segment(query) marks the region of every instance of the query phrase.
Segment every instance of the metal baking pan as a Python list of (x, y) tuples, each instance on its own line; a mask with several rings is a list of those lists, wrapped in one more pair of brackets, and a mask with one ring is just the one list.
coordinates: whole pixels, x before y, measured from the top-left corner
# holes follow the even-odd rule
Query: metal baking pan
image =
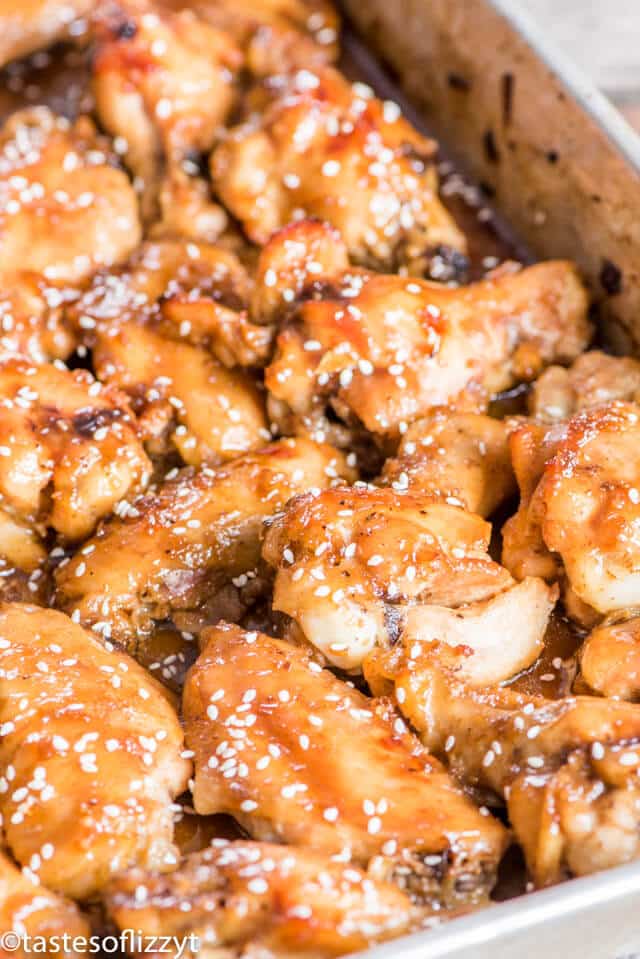
[[(388, 96), (399, 90), (461, 168), (480, 184), (506, 221), (537, 258), (564, 257), (577, 261), (590, 287), (597, 309), (602, 339), (618, 352), (640, 354), (640, 140), (614, 108), (575, 67), (553, 48), (516, 0), (343, 0), (342, 5), (355, 35), (347, 38), (348, 54), (362, 75)], [(402, 938), (366, 953), (375, 959), (640, 959), (640, 862), (503, 902), (428, 931)]]

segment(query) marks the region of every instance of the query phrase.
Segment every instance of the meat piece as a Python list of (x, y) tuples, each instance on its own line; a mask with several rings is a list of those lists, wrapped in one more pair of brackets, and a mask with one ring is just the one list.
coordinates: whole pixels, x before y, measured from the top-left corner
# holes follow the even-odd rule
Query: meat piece
[[(158, 875), (136, 869), (115, 880), (106, 894), (107, 913), (120, 930), (134, 930), (144, 936), (174, 936), (196, 952), (188, 940), (204, 943), (206, 952), (214, 951), (229, 957), (259, 955), (264, 958), (309, 956), (322, 959), (365, 949), (371, 945), (406, 933), (417, 927), (421, 913), (397, 887), (369, 876), (351, 864), (346, 865), (314, 850), (262, 843), (215, 841), (209, 850), (189, 856), (174, 874)], [(146, 954), (158, 958), (159, 953), (146, 950)]]
[(630, 357), (614, 357), (597, 350), (592, 350), (580, 355), (568, 369), (554, 366), (547, 369), (534, 384), (529, 399), (529, 411), (537, 418), (552, 421), (566, 419), (574, 413), (616, 400), (637, 402), (640, 398), (640, 362)]
[(0, 68), (15, 59), (21, 58), (38, 50), (75, 34), (82, 26), (81, 19), (90, 13), (93, 5), (91, 0), (67, 0), (63, 4), (56, 0), (20, 0), (19, 4), (12, 0), (3, 0), (0, 4)]
[(289, 305), (279, 316), (276, 353), (265, 374), (271, 415), (285, 431), (321, 428), (331, 437), (327, 411), (352, 427), (363, 426), (378, 437), (397, 437), (408, 424), (443, 405), (484, 410), (490, 395), (536, 376), (547, 363), (573, 359), (587, 344), (591, 329), (586, 317), (587, 297), (573, 266), (563, 261), (545, 263), (459, 289), (401, 276), (374, 274), (347, 268), (332, 272), (343, 257), (334, 250), (323, 260), (331, 241), (340, 242), (324, 225), (302, 223), (281, 232), (264, 251), (253, 310), (259, 313), (264, 286), (267, 317), (280, 299)]
[[(312, 487), (326, 487), (337, 475), (351, 476), (342, 457), (331, 448), (300, 439), (285, 440), (237, 459), (226, 467), (182, 473), (105, 525), (68, 565), (60, 566), (57, 573), (57, 604), (97, 631), (133, 649), (152, 629), (155, 621), (171, 618), (184, 629), (196, 629), (225, 613), (239, 619), (247, 603), (263, 593), (269, 580), (259, 563), (264, 521), (279, 511), (293, 494)], [(116, 556), (127, 557), (122, 563), (113, 563)]]
[(475, 808), (384, 702), (375, 703), (319, 666), (306, 651), (285, 642), (224, 624), (209, 629), (202, 635), (204, 650), (186, 679), (183, 701), (187, 745), (195, 752), (194, 806), (199, 814), (229, 812), (253, 838), (304, 846), (352, 859), (376, 877), (394, 881), (421, 900), (476, 900), (490, 891), (507, 836), (499, 823)]
[(640, 620), (634, 611), (628, 613), (621, 621), (606, 622), (593, 630), (586, 639), (580, 652), (581, 679), (593, 690), (603, 696), (631, 701), (640, 702)]
[(39, 364), (58, 359), (65, 361), (77, 346), (77, 337), (64, 315), (63, 306), (66, 300), (74, 296), (73, 291), (49, 285), (39, 275), (22, 272), (0, 273), (0, 360), (10, 355), (20, 355)]
[[(575, 414), (568, 422), (548, 428), (525, 425), (511, 437), (515, 447), (530, 445), (528, 468), (516, 471), (521, 487), (521, 502), (518, 513), (505, 526), (504, 561), (516, 576), (531, 566), (530, 553), (539, 558), (537, 565), (546, 567), (545, 578), (553, 579), (563, 571), (567, 578), (570, 597), (576, 597), (571, 612), (588, 623), (591, 616), (640, 606), (640, 494), (638, 487), (640, 462), (640, 407), (629, 403), (614, 402)], [(560, 568), (553, 554), (562, 562)]]
[[(19, 936), (30, 936), (32, 941), (38, 936), (50, 941), (53, 937), (60, 937), (62, 948), (56, 953), (64, 959), (72, 959), (78, 954), (71, 948), (65, 948), (62, 938), (66, 932), (69, 940), (76, 936), (90, 937), (90, 926), (75, 905), (41, 886), (30, 870), (25, 874), (0, 850), (0, 930), (5, 933), (10, 930)], [(31, 954), (31, 950), (22, 948), (9, 950), (8, 944), (2, 956), (24, 959)]]
[(350, 84), (337, 70), (327, 67), (294, 71), (274, 87), (273, 96), (261, 113), (250, 114), (245, 123), (235, 128), (212, 154), (211, 169), (215, 190), (255, 244), (265, 244), (273, 233), (302, 215), (328, 221), (341, 232), (351, 257), (359, 263), (389, 269), (424, 259), (425, 253), (447, 246), (464, 252), (466, 246), (464, 237), (438, 198), (438, 182), (434, 161), (436, 146), (406, 122), (396, 104), (380, 102), (364, 84)]
[(181, 757), (184, 738), (174, 707), (160, 685), (125, 654), (110, 651), (62, 613), (19, 604), (0, 605), (0, 718), (3, 733), (0, 750), (0, 803), (5, 839), (15, 859), (53, 889), (82, 900), (96, 893), (113, 875), (132, 865), (166, 868), (174, 863), (172, 799), (186, 788), (191, 763)]
[(354, 489), (338, 487), (316, 496), (310, 494), (297, 497), (271, 526), (262, 549), (265, 560), (277, 569), (272, 606), (293, 618), (303, 636), (334, 665), (358, 672), (365, 656), (377, 645), (386, 646), (396, 640), (403, 621), (413, 608), (436, 606), (457, 609), (483, 601), (515, 584), (508, 572), (488, 556), (491, 528), (483, 519), (458, 507), (416, 494), (401, 494), (389, 489)]
[(509, 447), (509, 424), (483, 414), (438, 410), (429, 416), (413, 423), (403, 435), (395, 458), (386, 460), (380, 482), (400, 492), (407, 490), (427, 494), (485, 517), (491, 515), (516, 489)]
[(0, 250), (3, 271), (30, 271), (43, 274), (49, 282), (78, 283), (101, 266), (108, 266), (126, 258), (139, 242), (140, 232), (136, 196), (125, 173), (115, 166), (102, 138), (98, 137), (90, 120), (83, 116), (73, 124), (44, 107), (35, 107), (13, 113), (0, 130)]
[[(157, 218), (159, 190), (168, 171), (189, 171), (189, 161), (212, 149), (218, 129), (224, 122), (234, 102), (236, 75), (242, 64), (242, 54), (229, 33), (217, 29), (188, 8), (180, 9), (124, 0), (107, 11), (97, 32), (98, 40), (94, 68), (94, 89), (97, 111), (102, 123), (111, 134), (122, 138), (126, 144), (126, 162), (137, 178), (144, 195), (143, 209), (147, 220)], [(226, 223), (220, 210), (218, 220), (221, 229)]]
[(2, 551), (6, 558), (30, 572), (42, 558), (42, 538), (50, 528), (65, 542), (75, 542), (91, 534), (100, 519), (110, 513), (118, 501), (143, 489), (150, 477), (151, 465), (138, 438), (134, 419), (124, 396), (114, 389), (104, 388), (83, 370), (73, 372), (50, 365), (35, 366), (23, 359), (0, 360), (0, 501), (6, 516)]
[[(518, 842), (522, 845), (530, 872), (537, 885), (548, 885), (572, 875), (587, 874), (640, 857), (640, 750), (640, 706), (584, 696), (551, 701), (540, 696), (529, 696), (493, 682), (484, 686), (485, 642), (454, 647), (430, 637), (425, 641), (409, 627), (393, 650), (374, 652), (364, 664), (365, 675), (375, 695), (394, 692), (398, 703), (428, 749), (447, 758), (450, 769), (464, 784), (504, 798)], [(507, 619), (499, 631), (506, 657), (510, 642), (519, 640), (520, 622)]]

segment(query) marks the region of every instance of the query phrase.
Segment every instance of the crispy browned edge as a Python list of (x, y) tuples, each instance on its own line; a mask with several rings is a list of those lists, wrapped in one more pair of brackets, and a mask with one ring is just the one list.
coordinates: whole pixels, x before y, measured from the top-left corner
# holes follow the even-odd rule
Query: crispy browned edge
[(433, 130), (477, 181), (496, 191), (492, 202), (537, 257), (566, 257), (577, 261), (600, 307), (606, 339), (620, 352), (640, 352), (640, 140), (606, 101), (570, 66), (545, 48), (544, 38), (523, 19), (509, 0), (342, 0), (342, 7), (371, 50), (390, 66), (402, 89), (425, 117)]

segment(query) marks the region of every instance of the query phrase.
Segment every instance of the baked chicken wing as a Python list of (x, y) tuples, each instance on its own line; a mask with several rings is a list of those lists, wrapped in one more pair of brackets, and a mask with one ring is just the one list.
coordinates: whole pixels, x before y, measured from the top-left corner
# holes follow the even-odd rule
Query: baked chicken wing
[(635, 609), (598, 626), (589, 634), (580, 650), (580, 679), (591, 689), (604, 696), (619, 699), (640, 702), (640, 620)]
[(0, 509), (8, 518), (0, 550), (8, 562), (30, 572), (43, 558), (42, 539), (51, 528), (63, 542), (75, 542), (91, 534), (100, 519), (111, 512), (119, 500), (144, 488), (150, 476), (151, 465), (138, 438), (134, 419), (124, 396), (112, 388), (105, 388), (84, 371), (71, 371), (47, 364), (36, 366), (20, 358), (0, 360)]
[(58, 359), (65, 361), (77, 346), (77, 338), (75, 332), (65, 316), (64, 303), (75, 296), (74, 291), (49, 284), (39, 275), (22, 271), (14, 272), (0, 272), (0, 360), (10, 355), (20, 355), (39, 364)]
[(252, 241), (261, 245), (293, 219), (308, 216), (328, 221), (341, 232), (351, 257), (359, 263), (385, 268), (424, 260), (424, 256), (450, 248), (464, 252), (466, 240), (438, 198), (437, 174), (434, 165), (435, 145), (406, 122), (396, 104), (380, 102), (363, 84), (351, 85), (336, 69), (296, 70), (275, 86), (273, 98), (261, 114), (251, 114), (243, 125), (233, 129), (212, 155), (211, 170), (216, 191)]
[(263, 550), (264, 558), (277, 569), (272, 605), (292, 618), (300, 634), (334, 665), (358, 672), (366, 655), (375, 647), (393, 645), (406, 622), (421, 623), (421, 630), (435, 630), (436, 634), (449, 622), (455, 644), (455, 624), (472, 618), (481, 634), (486, 617), (505, 622), (514, 615), (519, 625), (518, 642), (506, 655), (516, 657), (515, 666), (533, 647), (535, 660), (555, 595), (542, 581), (532, 579), (517, 587), (507, 570), (492, 559), (488, 552), (491, 527), (480, 517), (454, 505), (417, 494), (396, 492), (392, 489), (336, 488), (317, 495), (305, 495), (295, 498), (269, 528)]
[[(457, 778), (465, 784), (504, 797), (515, 834), (524, 851), (530, 873), (538, 885), (550, 884), (571, 876), (590, 873), (640, 858), (640, 706), (587, 696), (555, 700), (525, 695), (503, 684), (517, 671), (502, 670), (488, 682), (483, 663), (483, 643), (475, 644), (473, 634), (461, 632), (458, 648), (440, 642), (438, 634), (425, 638), (409, 626), (394, 649), (374, 652), (364, 664), (364, 671), (374, 693), (387, 695), (394, 691), (398, 705), (420, 735), (427, 748), (444, 757)], [(502, 644), (519, 641), (517, 622), (506, 620), (497, 637)]]
[(632, 357), (618, 357), (609, 355), (597, 350), (591, 350), (579, 355), (569, 368), (554, 366), (548, 368), (534, 383), (529, 398), (529, 411), (536, 418), (548, 421), (563, 420), (578, 412), (616, 400), (637, 402), (640, 398), (640, 362)]
[(338, 238), (325, 225), (302, 223), (280, 232), (263, 251), (253, 312), (270, 317), (280, 307), (275, 356), (265, 372), (272, 417), (289, 433), (301, 426), (331, 430), (326, 411), (352, 427), (358, 424), (379, 437), (396, 436), (412, 421), (443, 405), (484, 408), (490, 395), (536, 376), (548, 363), (572, 359), (587, 345), (591, 330), (586, 316), (587, 298), (573, 266), (565, 262), (549, 262), (457, 289), (406, 277), (368, 273), (349, 268)]
[(90, 0), (23, 0), (3, 0), (0, 4), (0, 68), (15, 59), (21, 58), (61, 40), (65, 40), (81, 26), (80, 20), (91, 12), (93, 4)]
[[(178, 183), (184, 192), (190, 182), (189, 171), (197, 162), (199, 154), (209, 151), (233, 104), (236, 74), (242, 64), (242, 55), (231, 35), (213, 26), (191, 9), (124, 1), (108, 8), (97, 29), (97, 50), (94, 63), (94, 89), (97, 111), (102, 123), (111, 134), (122, 139), (127, 164), (134, 174), (143, 193), (145, 220), (172, 217), (172, 202), (185, 200), (175, 189)], [(227, 223), (223, 212), (216, 207), (203, 217), (204, 231), (215, 237)], [(198, 178), (192, 182), (192, 191), (198, 191)], [(165, 209), (160, 211), (157, 204), (164, 199)], [(202, 200), (205, 206), (213, 206), (207, 198)], [(164, 197), (160, 192), (165, 180)]]
[(533, 571), (549, 580), (566, 577), (566, 594), (571, 614), (588, 625), (598, 616), (640, 606), (640, 492), (638, 486), (640, 471), (640, 407), (632, 403), (613, 402), (576, 414), (565, 422), (547, 427), (534, 423), (525, 423), (512, 434), (511, 442), (522, 501), (517, 514), (505, 524), (503, 558), (506, 566), (518, 577)]
[(479, 812), (384, 702), (374, 702), (318, 665), (307, 652), (286, 642), (224, 624), (203, 633), (203, 652), (190, 671), (184, 688), (183, 707), (187, 744), (195, 753), (194, 805), (198, 813), (228, 812), (256, 839), (305, 846), (342, 856), (368, 868), (373, 876), (392, 880), (421, 900), (479, 899), (491, 889), (507, 835), (499, 822)]
[(53, 889), (79, 899), (93, 895), (115, 874), (135, 864), (162, 869), (174, 863), (172, 799), (185, 789), (191, 764), (181, 756), (184, 737), (174, 708), (163, 689), (141, 667), (124, 654), (107, 650), (100, 642), (60, 612), (18, 604), (0, 605), (0, 810), (6, 842), (15, 859)]
[[(22, 871), (0, 850), (0, 931), (4, 933), (10, 931), (19, 936), (41, 937), (48, 941), (53, 937), (59, 937), (61, 942), (65, 933), (71, 938), (76, 936), (89, 937), (90, 931), (89, 924), (74, 904), (42, 886), (31, 870)], [(32, 953), (29, 949), (5, 950), (0, 947), (0, 956), (7, 959), (11, 956), (24, 959)], [(73, 959), (77, 954), (72, 948), (52, 950), (51, 955), (57, 954), (64, 959)]]
[[(291, 496), (309, 487), (323, 488), (340, 476), (351, 476), (341, 455), (331, 448), (300, 439), (285, 440), (240, 458), (225, 467), (185, 473), (164, 483), (156, 492), (134, 503), (132, 508), (103, 526), (76, 558), (57, 570), (57, 604), (103, 635), (135, 649), (136, 643), (151, 631), (155, 622), (170, 618), (183, 629), (195, 629), (223, 615), (238, 619), (248, 603), (264, 593), (268, 581), (259, 563), (264, 521), (280, 510)], [(115, 556), (126, 557), (126, 562), (114, 563)]]
[(399, 492), (409, 491), (423, 493), (461, 507), (485, 517), (490, 515), (515, 491), (516, 485), (512, 467), (508, 440), (510, 428), (508, 423), (480, 413), (460, 413), (443, 409), (413, 423), (403, 435), (396, 456), (386, 461), (379, 482)]
[(419, 924), (420, 912), (397, 886), (372, 878), (354, 865), (341, 863), (318, 851), (265, 843), (216, 840), (210, 849), (189, 856), (174, 873), (159, 875), (135, 869), (113, 881), (106, 897), (107, 912), (120, 930), (133, 930), (143, 936), (173, 936), (186, 942), (186, 955), (259, 956), (264, 958), (310, 956), (319, 959), (344, 955), (411, 931)]
[(83, 116), (73, 124), (44, 107), (35, 107), (12, 114), (0, 129), (0, 253), (3, 271), (30, 271), (42, 274), (50, 281), (76, 284), (101, 266), (108, 266), (125, 259), (140, 241), (140, 229), (136, 196), (125, 173), (115, 166), (102, 138), (98, 137), (91, 121)]

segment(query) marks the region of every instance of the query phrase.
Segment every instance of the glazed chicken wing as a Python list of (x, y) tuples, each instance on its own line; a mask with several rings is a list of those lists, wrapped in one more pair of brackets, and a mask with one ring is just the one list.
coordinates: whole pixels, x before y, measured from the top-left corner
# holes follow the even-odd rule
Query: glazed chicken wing
[(127, 655), (110, 651), (62, 613), (18, 604), (3, 604), (0, 608), (0, 716), (2, 735), (0, 746), (0, 808), (6, 841), (15, 859), (53, 889), (76, 898), (90, 897), (118, 872), (134, 864), (160, 869), (174, 863), (172, 799), (185, 789), (191, 764), (180, 756), (184, 740), (177, 715), (164, 690)]
[[(88, 937), (90, 933), (89, 924), (74, 904), (43, 887), (31, 870), (22, 871), (0, 850), (0, 932), (12, 931), (20, 936), (42, 937), (46, 940), (66, 934), (70, 937), (79, 936)], [(26, 959), (32, 952), (24, 949), (3, 951), (0, 945), (0, 955), (4, 958)], [(78, 954), (71, 948), (51, 952), (65, 959), (71, 959)]]
[(23, 359), (0, 360), (0, 508), (14, 528), (11, 534), (7, 526), (0, 549), (7, 560), (30, 572), (42, 558), (41, 538), (50, 528), (64, 541), (74, 542), (89, 535), (102, 517), (110, 513), (120, 499), (144, 488), (150, 476), (151, 465), (137, 436), (135, 422), (124, 396), (112, 389), (103, 387), (84, 371), (73, 372), (50, 365), (35, 366)]
[(93, 348), (93, 364), (99, 379), (129, 393), (150, 451), (161, 455), (176, 452), (189, 466), (228, 460), (261, 445), (270, 438), (258, 385), (249, 372), (231, 366), (261, 362), (269, 346), (270, 332), (250, 324), (242, 308), (250, 287), (246, 273), (233, 255), (206, 244), (167, 242), (144, 244), (122, 271), (98, 274), (91, 288), (70, 311), (87, 344)]
[(20, 355), (39, 364), (58, 359), (66, 360), (76, 347), (78, 338), (64, 314), (64, 305), (67, 300), (74, 297), (73, 291), (48, 284), (44, 279), (35, 273), (20, 272), (0, 272), (0, 359), (13, 355)]
[[(181, 627), (194, 630), (224, 614), (238, 619), (248, 602), (264, 592), (267, 581), (259, 563), (264, 521), (282, 508), (290, 497), (304, 489), (325, 487), (338, 476), (351, 476), (341, 455), (331, 448), (300, 439), (285, 440), (243, 457), (220, 469), (186, 473), (164, 483), (157, 492), (138, 501), (125, 513), (103, 526), (92, 540), (68, 565), (60, 566), (57, 573), (57, 603), (104, 636), (134, 648), (137, 642), (151, 631), (155, 621), (171, 618)], [(126, 562), (114, 563), (114, 556), (126, 556)]]
[(190, 671), (184, 688), (183, 705), (187, 744), (195, 753), (194, 805), (198, 813), (228, 812), (256, 839), (301, 845), (349, 857), (379, 878), (392, 879), (421, 900), (479, 899), (491, 889), (507, 835), (498, 822), (481, 814), (451, 782), (438, 762), (426, 753), (388, 705), (372, 701), (316, 664), (307, 652), (288, 643), (222, 623), (203, 633), (204, 651)]
[(461, 628), (458, 648), (439, 642), (439, 634), (424, 638), (409, 626), (394, 649), (374, 652), (363, 667), (374, 694), (388, 694), (394, 690), (398, 704), (430, 750), (446, 757), (450, 768), (463, 783), (500, 796), (507, 800), (510, 820), (536, 884), (545, 885), (640, 858), (640, 706), (586, 696), (553, 700), (522, 694), (501, 684), (519, 671), (511, 669), (505, 642), (519, 642), (518, 624), (508, 618), (494, 634), (503, 651), (504, 668), (488, 676), (483, 663), (486, 629), (478, 642)]
[[(514, 580), (488, 553), (491, 526), (476, 515), (448, 503), (411, 493), (398, 493), (391, 489), (354, 489), (339, 487), (319, 494), (296, 497), (270, 527), (263, 549), (264, 558), (277, 569), (273, 600), (274, 608), (290, 615), (302, 635), (334, 665), (358, 672), (365, 656), (376, 646), (386, 647), (396, 640), (405, 621), (431, 623), (436, 631), (441, 618), (455, 622), (466, 616), (479, 617), (479, 630), (487, 610), (483, 604), (497, 595), (522, 625), (521, 642), (536, 641), (543, 633), (552, 603), (551, 592), (542, 581), (530, 580), (524, 589), (513, 592)], [(524, 600), (530, 589), (537, 615), (532, 615), (529, 603)]]
[[(160, 876), (136, 869), (113, 881), (106, 898), (107, 912), (119, 929), (139, 931), (142, 936), (174, 936), (187, 942), (187, 955), (258, 956), (264, 958), (311, 955), (315, 959), (344, 955), (411, 931), (420, 921), (420, 912), (397, 886), (372, 878), (351, 863), (347, 865), (311, 849), (253, 842), (216, 840), (206, 851), (189, 856), (176, 872)], [(191, 946), (187, 937), (199, 940), (200, 950)]]
[(517, 577), (536, 566), (538, 573), (548, 579), (566, 575), (568, 600), (572, 615), (588, 624), (597, 616), (640, 605), (640, 492), (637, 485), (640, 472), (640, 407), (630, 403), (614, 402), (575, 414), (566, 422), (547, 428), (534, 424), (525, 424), (511, 436), (522, 499), (518, 512), (505, 526), (503, 561)]
[(404, 434), (395, 458), (387, 459), (379, 482), (400, 492), (407, 491), (423, 493), (461, 507), (485, 517), (490, 515), (515, 489), (515, 479), (512, 468), (508, 440), (510, 427), (507, 422), (477, 413), (458, 413), (447, 410), (437, 410), (431, 415), (412, 424)]
[(21, 0), (1, 0), (0, 5), (0, 68), (15, 59), (21, 58), (61, 40), (65, 40), (76, 32), (76, 28), (82, 28), (81, 18), (89, 14), (93, 6), (91, 0)]
[(261, 291), (266, 287), (264, 313), (271, 315), (280, 298), (284, 305), (278, 326), (276, 354), (265, 372), (272, 416), (288, 433), (298, 427), (331, 429), (326, 416), (327, 409), (348, 425), (360, 424), (379, 437), (395, 436), (414, 420), (441, 406), (484, 407), (491, 394), (533, 377), (549, 362), (572, 359), (587, 343), (590, 335), (585, 292), (571, 264), (553, 261), (465, 287), (451, 288), (429, 282), (335, 267), (343, 257), (329, 246), (340, 242), (324, 225), (300, 223), (276, 236), (263, 253), (253, 310), (260, 315)]
[(616, 400), (637, 402), (640, 398), (640, 361), (630, 357), (615, 357), (596, 350), (592, 350), (579, 355), (569, 368), (553, 366), (548, 368), (533, 385), (529, 400), (529, 410), (535, 418), (549, 421), (562, 420), (577, 412)]
[[(242, 63), (242, 55), (230, 34), (214, 27), (188, 8), (179, 9), (125, 0), (108, 10), (97, 31), (98, 39), (94, 68), (94, 90), (98, 115), (108, 131), (126, 143), (126, 162), (136, 176), (144, 195), (143, 209), (147, 220), (157, 219), (162, 179), (169, 177), (164, 197), (165, 204), (164, 217), (171, 216), (172, 203), (185, 197), (175, 194), (176, 180), (185, 191), (189, 183), (189, 163), (197, 165), (198, 154), (209, 151), (234, 101), (235, 76)], [(213, 239), (227, 223), (223, 212), (210, 210), (206, 230)], [(191, 189), (198, 190), (196, 178)]]
[(606, 697), (640, 702), (640, 619), (635, 610), (597, 627), (587, 637), (580, 651), (580, 678), (589, 688)]
[(312, 71), (307, 68), (291, 74), (275, 88), (273, 99), (259, 116), (252, 115), (215, 149), (210, 163), (215, 189), (254, 243), (262, 244), (293, 219), (305, 216), (326, 220), (340, 230), (351, 257), (359, 263), (385, 268), (424, 260), (425, 256), (449, 247), (464, 252), (465, 239), (438, 198), (437, 176), (434, 164), (435, 144), (417, 132), (402, 116), (396, 104), (379, 102), (366, 86), (350, 84), (332, 67)]
[(80, 282), (100, 266), (107, 266), (125, 259), (140, 241), (140, 232), (136, 196), (125, 173), (116, 167), (89, 119), (83, 116), (73, 124), (42, 106), (16, 112), (4, 123), (0, 132), (0, 250), (3, 271), (31, 271), (42, 274), (50, 281), (65, 283)]

